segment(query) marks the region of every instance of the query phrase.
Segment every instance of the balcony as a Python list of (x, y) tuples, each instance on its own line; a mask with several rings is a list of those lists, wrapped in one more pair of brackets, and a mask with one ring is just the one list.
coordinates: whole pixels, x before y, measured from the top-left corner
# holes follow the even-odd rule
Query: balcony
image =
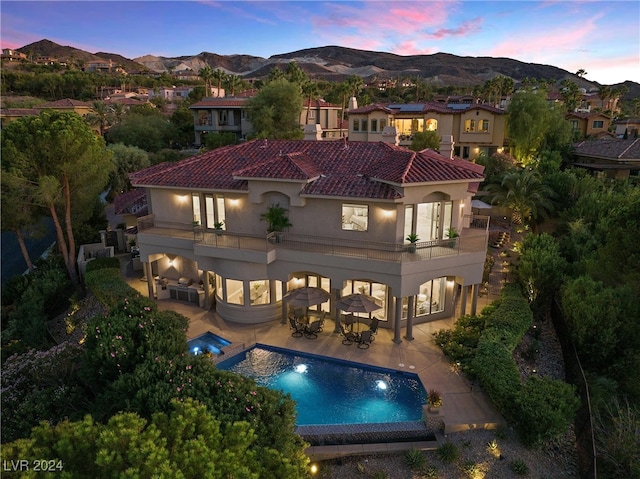
[(284, 233), (279, 238), (272, 234), (258, 236), (225, 231), (221, 234), (199, 227), (187, 229), (186, 225), (155, 224), (153, 215), (149, 215), (138, 220), (139, 243), (143, 249), (145, 245), (175, 249), (187, 248), (202, 256), (260, 262), (268, 264), (279, 258), (294, 261), (304, 258), (311, 263), (327, 261), (326, 256), (335, 257), (338, 262), (342, 257), (376, 262), (405, 264), (486, 252), (488, 237), (488, 216), (465, 216), (460, 236), (456, 238), (417, 242), (415, 252), (409, 252), (409, 244), (374, 242)]

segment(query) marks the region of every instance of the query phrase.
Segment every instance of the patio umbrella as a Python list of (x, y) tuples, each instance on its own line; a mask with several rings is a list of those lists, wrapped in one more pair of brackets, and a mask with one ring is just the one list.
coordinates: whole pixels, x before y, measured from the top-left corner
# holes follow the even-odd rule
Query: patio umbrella
[(295, 307), (308, 307), (326, 302), (330, 298), (330, 294), (321, 288), (313, 287), (304, 287), (296, 289), (290, 291), (283, 296), (283, 299), (291, 305)]
[[(377, 299), (373, 297), (363, 294), (357, 293), (355, 294), (351, 294), (339, 299), (336, 304), (337, 308), (346, 312), (360, 312), (369, 313), (377, 310), (382, 307)], [(359, 317), (357, 317), (358, 325), (359, 323)]]

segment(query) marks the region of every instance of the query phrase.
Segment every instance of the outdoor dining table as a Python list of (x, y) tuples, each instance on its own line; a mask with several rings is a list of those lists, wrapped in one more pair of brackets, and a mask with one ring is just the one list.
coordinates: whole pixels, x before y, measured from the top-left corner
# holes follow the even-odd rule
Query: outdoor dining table
[(365, 330), (369, 328), (369, 324), (370, 320), (368, 318), (360, 317), (356, 316), (352, 314), (344, 315), (344, 321), (351, 331), (358, 333), (360, 333)]

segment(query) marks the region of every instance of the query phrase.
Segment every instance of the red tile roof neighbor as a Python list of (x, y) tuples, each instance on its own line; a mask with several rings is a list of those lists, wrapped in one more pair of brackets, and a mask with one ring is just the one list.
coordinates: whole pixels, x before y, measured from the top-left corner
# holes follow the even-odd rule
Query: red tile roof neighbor
[(451, 159), (431, 150), (415, 152), (405, 148), (384, 143), (332, 141), (274, 140), (255, 140), (239, 145), (219, 148), (179, 162), (156, 165), (130, 175), (132, 184), (141, 187), (161, 187), (195, 189), (248, 191), (248, 181), (260, 179), (301, 182), (301, 195), (393, 199), (402, 197), (400, 187), (423, 183), (477, 183), (483, 180), (483, 167), (460, 159)]

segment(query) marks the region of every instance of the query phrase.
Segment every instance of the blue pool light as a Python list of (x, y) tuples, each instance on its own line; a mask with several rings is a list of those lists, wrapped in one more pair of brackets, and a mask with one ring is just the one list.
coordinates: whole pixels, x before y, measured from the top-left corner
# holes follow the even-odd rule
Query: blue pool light
[(298, 373), (306, 373), (308, 368), (306, 364), (300, 364), (295, 367), (295, 371)]
[(187, 344), (190, 352), (194, 355), (200, 355), (210, 353), (214, 355), (218, 355), (223, 354), (222, 349), (232, 344), (230, 341), (209, 331), (199, 336), (188, 341)]
[(193, 350), (193, 354), (196, 355), (198, 354), (199, 348), (200, 347), (194, 347)]

